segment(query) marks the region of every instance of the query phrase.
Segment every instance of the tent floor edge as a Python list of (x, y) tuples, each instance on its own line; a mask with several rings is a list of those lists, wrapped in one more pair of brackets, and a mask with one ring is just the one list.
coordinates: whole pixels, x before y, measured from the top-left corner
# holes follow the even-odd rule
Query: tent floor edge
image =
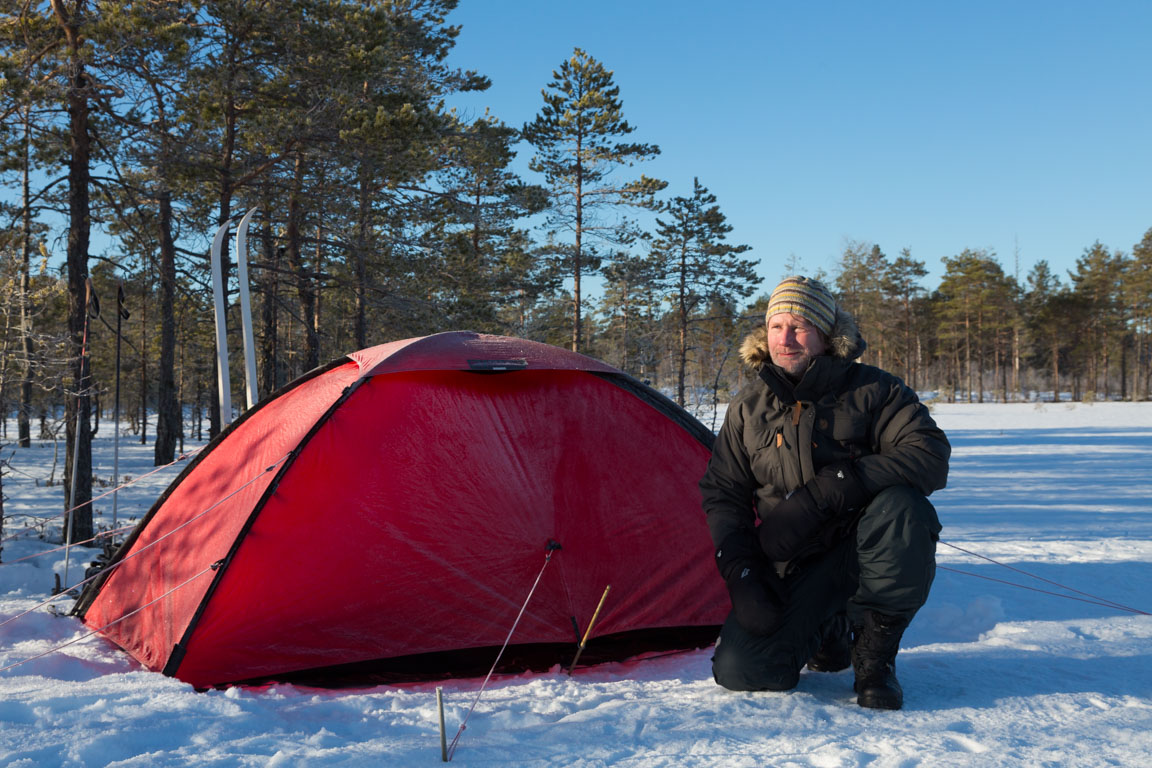
[[(463, 650), (436, 652), (305, 669), (293, 672), (232, 681), (219, 685), (260, 686), (279, 683), (330, 689), (425, 683), (449, 679), (482, 678), (488, 670), (499, 647), (491, 646)], [(635, 661), (654, 656), (691, 651), (711, 646), (719, 635), (720, 625), (694, 626), (636, 630), (590, 638), (576, 671), (606, 663)], [(496, 674), (544, 673), (554, 668), (567, 669), (574, 651), (573, 643), (534, 643), (508, 645)]]

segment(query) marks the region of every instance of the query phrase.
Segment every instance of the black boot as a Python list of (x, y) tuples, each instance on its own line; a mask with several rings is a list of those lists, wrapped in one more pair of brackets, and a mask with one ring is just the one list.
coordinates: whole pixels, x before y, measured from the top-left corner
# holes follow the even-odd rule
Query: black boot
[(902, 635), (908, 624), (908, 619), (888, 616), (872, 611), (866, 611), (863, 623), (853, 626), (854, 638), (852, 649), (852, 662), (855, 673), (854, 689), (858, 695), (857, 702), (861, 707), (896, 710), (902, 708), (903, 698), (902, 689), (895, 673), (895, 660)]
[(850, 625), (845, 613), (838, 613), (821, 627), (821, 643), (818, 649), (807, 662), (808, 669), (818, 672), (838, 672), (848, 667), (851, 663)]

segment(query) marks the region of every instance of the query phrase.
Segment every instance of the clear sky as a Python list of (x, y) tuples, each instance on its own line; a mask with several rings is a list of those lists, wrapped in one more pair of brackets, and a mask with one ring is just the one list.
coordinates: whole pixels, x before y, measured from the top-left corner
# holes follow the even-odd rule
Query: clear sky
[(448, 20), (463, 27), (450, 63), (491, 77), (490, 90), (452, 102), (478, 113), (486, 108), (516, 128), (538, 113), (550, 74), (579, 46), (614, 71), (634, 140), (660, 145), (663, 155), (639, 169), (670, 182), (668, 195), (689, 195), (694, 175), (715, 194), (734, 229), (730, 240), (751, 245), (765, 280), (774, 284), (791, 256), (807, 271), (833, 271), (848, 241), (876, 243), (892, 258), (905, 247), (931, 271), (924, 285), (935, 289), (943, 272), (941, 259), (973, 247), (994, 250), (1006, 272), (1025, 278), (1033, 263), (1045, 258), (1063, 279), (1094, 241), (1128, 253), (1152, 225), (1152, 3), (1147, 0), (962, 0), (823, 1), (781, 0), (463, 0)]

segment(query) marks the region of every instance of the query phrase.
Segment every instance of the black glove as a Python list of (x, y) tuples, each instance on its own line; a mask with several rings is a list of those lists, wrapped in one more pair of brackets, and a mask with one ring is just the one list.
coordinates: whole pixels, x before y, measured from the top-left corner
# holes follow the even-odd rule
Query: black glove
[(821, 509), (806, 486), (802, 486), (779, 503), (762, 522), (758, 530), (759, 544), (769, 560), (781, 562), (789, 561), (797, 557), (806, 546), (813, 541), (822, 524), (829, 518), (825, 511)]
[(845, 460), (825, 466), (806, 485), (819, 507), (829, 510), (832, 517), (865, 507), (871, 500), (872, 496), (865, 488), (851, 460)]
[(753, 533), (738, 531), (728, 535), (716, 552), (716, 559), (719, 570), (727, 585), (734, 615), (741, 627), (751, 634), (768, 635), (775, 631), (780, 625), (786, 600), (786, 590), (783, 582), (758, 547)]
[(759, 528), (759, 540), (764, 553), (773, 561), (789, 561), (798, 556), (806, 546), (816, 540), (820, 531), (830, 520), (866, 505), (871, 498), (850, 461), (840, 461), (822, 468), (812, 480), (792, 493), (772, 510)]

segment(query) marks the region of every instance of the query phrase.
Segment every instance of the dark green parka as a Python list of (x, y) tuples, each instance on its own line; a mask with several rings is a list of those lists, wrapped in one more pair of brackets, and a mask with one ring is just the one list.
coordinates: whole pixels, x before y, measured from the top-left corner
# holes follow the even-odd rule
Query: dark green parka
[[(840, 310), (826, 354), (815, 357), (798, 383), (794, 383), (770, 361), (765, 327), (750, 335), (741, 346), (741, 358), (759, 374), (730, 404), (700, 488), (710, 533), (717, 548), (731, 533), (744, 529), (751, 535), (757, 513), (763, 521), (784, 497), (810, 480), (822, 466), (851, 458), (861, 482), (870, 496), (894, 485), (907, 485), (927, 495), (946, 486), (950, 445), (914, 392), (897, 377), (875, 367), (854, 362), (867, 347), (850, 315)], [(812, 543), (810, 551), (817, 551), (848, 532), (852, 521), (832, 519)]]

